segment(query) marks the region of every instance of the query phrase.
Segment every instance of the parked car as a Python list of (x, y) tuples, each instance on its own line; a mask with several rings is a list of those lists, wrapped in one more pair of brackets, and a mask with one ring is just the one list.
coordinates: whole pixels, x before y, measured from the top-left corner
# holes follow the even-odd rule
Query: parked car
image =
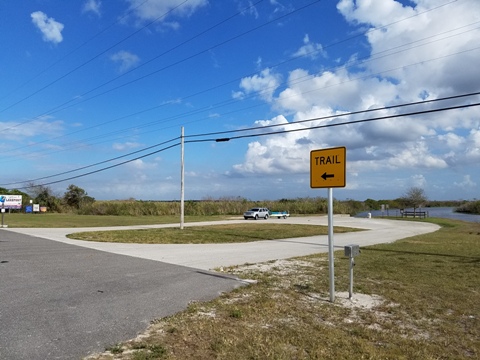
[(250, 218), (257, 220), (259, 218), (268, 219), (269, 215), (269, 210), (266, 208), (253, 208), (243, 213), (245, 214), (243, 214), (245, 220), (249, 219)]

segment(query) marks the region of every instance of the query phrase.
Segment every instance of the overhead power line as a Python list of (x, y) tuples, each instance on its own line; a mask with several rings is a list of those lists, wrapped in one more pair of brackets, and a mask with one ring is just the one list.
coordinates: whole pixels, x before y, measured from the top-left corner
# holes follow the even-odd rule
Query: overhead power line
[(102, 34), (106, 32), (115, 25), (120, 23), (131, 15), (131, 14), (150, 0), (144, 0), (143, 2), (132, 8), (124, 15), (120, 17), (115, 21), (109, 25), (102, 29), (94, 35), (86, 40), (62, 57), (45, 68), (28, 80), (14, 89), (10, 91), (4, 96), (0, 100), (3, 100), (16, 92), (40, 76), (56, 66), (64, 60), (72, 55)]
[(451, 100), (480, 95), (480, 91), (471, 93), (456, 95), (435, 99), (425, 100), (421, 101), (388, 106), (369, 109), (350, 112), (346, 112), (341, 114), (330, 115), (312, 119), (300, 120), (286, 124), (276, 124), (258, 127), (254, 127), (234, 130), (199, 134), (185, 136), (185, 138), (200, 137), (216, 135), (222, 135), (230, 133), (238, 132), (242, 132), (277, 127), (289, 125), (299, 124), (307, 122), (322, 120), (327, 120), (331, 119), (344, 117), (349, 116), (369, 113), (379, 111), (391, 110), (394, 109), (439, 102), (444, 101)]
[[(237, 139), (267, 136), (311, 130), (348, 125), (370, 122), (395, 118), (420, 115), (445, 111), (456, 110), (473, 107), (480, 106), (480, 102), (478, 103), (468, 104), (435, 109), (390, 115), (366, 119), (356, 120), (346, 122), (320, 125), (316, 126), (312, 126), (307, 128), (286, 130), (251, 134), (220, 138), (212, 138), (196, 140), (191, 140), (185, 141), (185, 143), (206, 142), (218, 141), (224, 142)], [(323, 119), (321, 118), (313, 118), (300, 121), (303, 122), (309, 122)]]
[[(98, 94), (90, 97), (81, 101), (76, 101), (75, 105), (94, 99), (116, 90), (132, 84), (177, 65), (197, 57), (214, 49), (224, 45), (239, 38), (270, 24), (278, 21), (317, 3), (322, 0), (316, 0), (310, 3), (262, 24), (201, 51), (168, 65), (135, 79), (122, 84)], [(119, 44), (131, 37), (176, 9), (188, 1), (186, 0), (169, 11), (128, 36), (87, 61), (33, 93), (4, 109), (0, 111), (0, 113), (26, 100), (66, 77), (74, 72), (107, 52)], [(17, 124), (4, 129), (4, 131), (10, 129), (27, 124), (42, 116), (50, 115), (58, 111), (66, 108), (64, 107), (79, 98), (83, 97), (123, 76), (123, 74), (82, 94), (74, 99), (69, 100), (58, 106), (34, 118)], [(166, 54), (184, 44), (190, 42), (187, 41), (161, 54), (157, 58)], [(201, 33), (202, 34), (217, 26), (216, 25)], [(224, 21), (231, 20), (232, 16)], [(134, 68), (130, 72), (135, 70)], [(259, 0), (259, 2), (264, 0)]]
[[(241, 37), (273, 23), (277, 22), (297, 12), (305, 9), (322, 0), (317, 0), (310, 3), (258, 26), (238, 35), (210, 47), (188, 57), (180, 60), (137, 78), (80, 101), (76, 101), (74, 105), (89, 101), (121, 88), (132, 84), (175, 66), (203, 54), (213, 50)], [(140, 68), (181, 46), (200, 36), (221, 24), (222, 24), (241, 13), (253, 7), (263, 0), (260, 0), (230, 17), (211, 27), (197, 35), (151, 59), (141, 65), (106, 82), (84, 93), (76, 98), (82, 98), (96, 90), (101, 88), (132, 72), (136, 71)], [(387, 28), (390, 26), (442, 7), (458, 1), (454, 0), (415, 14), (383, 26), (377, 28), (371, 29), (357, 35), (349, 37), (345, 39), (333, 42), (324, 46), (323, 49), (326, 49), (361, 36), (365, 36), (369, 33)], [(65, 109), (73, 105), (63, 107), (76, 100), (70, 100), (41, 115), (41, 116), (50, 115), (54, 113)], [(311, 51), (311, 53), (295, 57), (285, 61), (281, 64), (310, 55), (318, 50)], [(242, 76), (252, 76), (258, 73)]]
[[(127, 154), (122, 156), (112, 159), (100, 162), (101, 163), (94, 164), (84, 167), (66, 172), (38, 179), (37, 180), (54, 177), (55, 176), (59, 176), (64, 175), (67, 173), (83, 170), (87, 168), (100, 165), (109, 161), (113, 161), (118, 159), (121, 158), (132, 155), (133, 154)], [(242, 137), (233, 137), (231, 138), (222, 138), (223, 140), (240, 138)], [(317, 119), (307, 119), (300, 122), (312, 121)], [(289, 124), (278, 124), (274, 126), (284, 126)], [(250, 135), (247, 137), (258, 136), (264, 136), (262, 135)], [(202, 141), (213, 141), (212, 139), (208, 140), (209, 139), (201, 140)], [(145, 149), (143, 149), (136, 152), (134, 153), (142, 152), (140, 151), (145, 151)], [(279, 134), (283, 132), (274, 132), (276, 133), (271, 133), (274, 134)], [(200, 135), (191, 135), (191, 137), (196, 136), (202, 136)], [(139, 158), (136, 158), (129, 161), (133, 161)], [(66, 180), (60, 180), (62, 181), (66, 181), (70, 179), (64, 179)], [(214, 140), (216, 141), (220, 140), (218, 138)], [(85, 176), (91, 173), (87, 173), (87, 174), (81, 176)], [(263, 130), (267, 127), (262, 127)], [(341, 123), (336, 126), (341, 125), (343, 125)], [(158, 144), (153, 146), (159, 146), (159, 144)], [(332, 116), (334, 117), (338, 117), (338, 115), (336, 116)], [(112, 167), (107, 167), (109, 168), (104, 168), (107, 169)], [(348, 123), (343, 123), (343, 124), (347, 124)], [(190, 141), (193, 142), (197, 142), (195, 141)], [(310, 129), (306, 129), (304, 130), (308, 130)], [(476, 95), (476, 93), (473, 94)], [(406, 104), (409, 105), (411, 104)], [(244, 129), (247, 130), (249, 129)], [(299, 131), (301, 130), (296, 130)], [(264, 134), (267, 135), (269, 134)]]
[[(209, 48), (157, 70), (125, 83), (85, 99), (78, 101), (77, 99), (82, 98), (89, 94), (146, 65), (172, 51), (188, 43), (194, 39), (206, 33), (212, 29), (230, 20), (239, 14), (255, 6), (264, 0), (260, 0), (255, 3), (216, 24), (191, 38), (134, 68), (78, 96), (74, 99), (69, 100), (46, 112), (34, 118), (12, 126), (3, 130), (6, 130), (27, 124), (42, 116), (50, 115), (75, 105), (91, 100), (149, 77), (157, 73), (165, 70), (203, 54), (261, 28), (265, 26), (278, 21), (297, 12), (313, 5), (322, 0), (317, 0), (276, 18)], [(169, 11), (105, 50), (84, 63), (75, 68), (66, 74), (58, 78), (44, 87), (16, 103), (0, 111), (2, 112), (33, 96), (79, 69), (131, 37), (135, 35), (141, 30), (149, 26), (184, 4), (189, 0), (186, 0)], [(440, 8), (455, 2), (458, 0), (454, 0), (410, 16), (380, 27), (368, 30), (363, 33), (338, 41), (334, 42), (323, 47), (324, 49), (367, 34), (371, 32), (384, 29), (392, 25)], [(68, 106), (66, 106), (74, 101), (76, 103)]]
[[(307, 127), (306, 128), (275, 131), (249, 134), (218, 138), (218, 137), (194, 140), (188, 140), (184, 143), (219, 142), (247, 138), (278, 135), (282, 134), (326, 128), (364, 123), (402, 117), (415, 116), (446, 111), (457, 110), (473, 107), (480, 106), (480, 102), (468, 104), (444, 107), (440, 108), (402, 113), (349, 121), (340, 123), (333, 123)], [(116, 164), (92, 171), (74, 176), (40, 184), (46, 186), (83, 177), (104, 171), (147, 157), (180, 145), (180, 142), (163, 148)], [(118, 157), (58, 174), (28, 181), (37, 181), (41, 179), (50, 178), (77, 171), (128, 156), (147, 150), (147, 148)], [(319, 117), (302, 120), (298, 122), (290, 123), (290, 125), (321, 120), (328, 118), (332, 118), (346, 116), (347, 114), (341, 114), (335, 116)], [(188, 137), (220, 135), (228, 132), (217, 132), (215, 133), (192, 135)], [(252, 131), (268, 128), (266, 126), (246, 129)], [(446, 101), (458, 97), (461, 95), (452, 97), (445, 98)], [(283, 125), (284, 126), (289, 124), (276, 124), (268, 127)], [(25, 186), (16, 189), (25, 189), (32, 186)], [(375, 110), (366, 110), (362, 113), (367, 113)], [(362, 112), (354, 112), (347, 115), (358, 114)], [(244, 129), (229, 132), (235, 132), (246, 131)], [(163, 143), (163, 144), (176, 140), (172, 139)], [(380, 108), (374, 111), (385, 110), (385, 108)], [(152, 148), (161, 144), (157, 144), (148, 148)], [(25, 181), (8, 184), (24, 183)], [(479, 94), (473, 92), (470, 96)], [(403, 106), (409, 106), (414, 104), (407, 104)]]
[[(134, 71), (173, 50), (185, 44), (207, 32), (221, 24), (226, 22), (245, 10), (240, 11), (216, 24), (178, 45), (151, 59), (145, 63), (91, 90), (90, 90), (77, 98), (81, 98), (99, 88), (129, 73)], [(68, 108), (74, 105), (67, 105), (71, 102), (76, 101), (75, 105), (92, 99), (105, 94), (116, 89), (130, 84), (139, 80), (139, 79), (136, 79), (131, 82), (123, 84), (118, 87), (108, 90), (107, 91), (89, 98), (87, 98), (79, 102), (75, 100), (70, 100), (45, 113), (25, 122), (14, 125), (11, 128), (26, 124), (33, 121), (41, 116), (50, 115)], [(377, 28), (371, 29), (361, 34), (323, 46), (324, 49), (354, 38), (361, 36), (374, 31), (383, 29), (400, 22), (407, 20), (424, 13), (435, 10), (439, 8), (450, 4), (456, 1), (455, 0), (424, 11), (411, 16)], [(53, 138), (56, 139), (77, 133), (86, 131), (95, 127), (115, 122), (128, 117), (137, 115), (144, 112), (151, 111), (165, 105), (164, 104), (140, 111), (133, 114), (127, 115), (96, 125)], [(217, 86), (184, 97), (181, 99), (186, 99), (215, 89), (241, 79), (239, 78)], [(272, 66), (276, 67), (287, 62), (292, 61), (300, 57), (307, 56), (309, 54), (292, 58)], [(49, 139), (44, 141), (32, 143), (28, 145), (24, 146), (25, 147), (30, 147), (53, 140)], [(257, 29), (271, 22), (276, 21), (281, 18), (277, 18), (256, 28), (249, 30), (249, 32)], [(263, 0), (260, 0), (246, 8), (247, 10), (250, 8), (255, 6)], [(104, 137), (114, 133), (119, 131), (117, 130), (113, 133), (111, 132), (101, 136)], [(24, 147), (22, 147), (11, 149), (7, 151), (19, 150)], [(355, 63), (359, 63), (363, 59), (358, 59)], [(141, 79), (152, 74), (151, 72), (140, 79)], [(457, 29), (445, 31), (445, 33), (456, 30)], [(252, 76), (255, 74), (249, 74), (244, 76)], [(407, 46), (407, 44), (402, 45), (397, 47)], [(302, 80), (298, 79), (295, 83), (297, 83)], [(355, 66), (355, 64), (352, 64), (348, 67)], [(156, 121), (149, 124), (157, 123), (159, 121)], [(315, 3), (312, 3), (305, 6), (306, 7)], [(283, 17), (292, 14), (290, 13), (283, 16)], [(176, 63), (169, 65), (173, 67)], [(226, 104), (231, 103), (231, 101), (227, 101)], [(130, 128), (123, 130), (127, 132)], [(389, 50), (386, 50), (381, 52), (384, 53)], [(393, 54), (387, 54), (386, 56), (390, 56)], [(296, 11), (301, 10), (302, 8), (295, 10)], [(210, 48), (204, 51), (212, 50)], [(163, 70), (163, 69), (155, 71), (157, 72)], [(439, 34), (433, 35), (438, 37)], [(414, 41), (419, 43), (420, 40)], [(93, 139), (89, 136), (89, 140)], [(250, 95), (255, 97), (255, 94)], [(158, 21), (158, 17), (157, 19), (153, 21)], [(428, 39), (426, 37), (422, 40)], [(216, 44), (215, 47), (220, 45)], [(231, 41), (232, 39), (226, 40)]]
[[(27, 96), (21, 99), (0, 111), (1, 113), (19, 104), (41, 92), (85, 66), (125, 41), (143, 30), (159, 20), (163, 18), (190, 0), (186, 0), (181, 3), (160, 16), (140, 28), (121, 40), (117, 42), (98, 54), (69, 71), (63, 75), (59, 77)], [(6, 130), (23, 125), (32, 121), (31, 120), (3, 129)]]
[[(134, 126), (95, 136), (89, 136), (87, 140), (102, 138), (116, 134), (128, 132), (133, 129), (145, 128), (151, 126), (176, 119), (188, 117), (192, 115), (201, 113), (207, 110), (209, 111), (235, 103), (239, 101), (235, 99), (228, 99), (215, 104), (210, 105), (166, 118), (162, 119), (162, 121), (156, 120), (143, 124)], [(157, 109), (166, 106), (166, 104), (163, 104), (129, 114), (98, 124), (79, 130), (52, 138), (47, 140), (36, 142), (23, 146), (3, 151), (5, 152), (11, 152), (25, 148), (30, 148), (50, 141), (56, 139), (71, 135), (124, 119)], [(433, 61), (456, 55), (463, 53), (480, 49), (478, 46), (477, 48), (469, 49), (459, 52), (442, 56), (436, 58), (402, 66), (392, 69), (385, 70), (381, 72), (366, 75), (350, 79), (345, 82), (350, 82), (364, 79), (380, 75), (424, 63), (428, 61)], [(381, 57), (370, 58), (366, 57), (363, 59), (359, 59), (354, 63), (344, 66), (338, 66), (333, 68), (325, 69), (325, 71), (332, 71), (338, 68), (348, 68), (357, 66), (359, 63), (364, 64), (367, 62), (377, 60)], [(182, 98), (183, 100), (225, 85), (233, 81), (228, 82), (187, 96)], [(290, 84), (297, 84), (310, 79), (311, 75), (309, 74), (298, 78)], [(238, 112), (246, 109), (250, 109), (259, 105), (255, 105), (247, 108), (224, 113), (226, 115)], [(259, 91), (251, 94), (242, 99), (243, 100), (257, 96), (261, 92)], [(328, 88), (327, 87), (315, 88), (301, 94), (304, 94)], [(391, 49), (384, 50), (380, 53), (385, 53), (391, 50), (408, 45), (408, 43)], [(340, 83), (330, 84), (328, 87), (336, 86), (346, 83), (342, 82)], [(390, 56), (401, 52), (404, 50), (382, 56)], [(464, 27), (459, 28), (447, 31), (445, 33), (457, 30)], [(424, 38), (413, 42), (414, 43), (424, 40)], [(415, 46), (423, 46), (431, 42)], [(409, 48), (405, 50), (410, 50), (413, 48)], [(39, 155), (37, 150), (36, 155)]]
[[(110, 162), (124, 158), (156, 147), (164, 145), (168, 143), (179, 139), (178, 136), (177, 138), (171, 139), (151, 146), (119, 156), (109, 159), (92, 164), (84, 166), (74, 169), (51, 175), (29, 180), (22, 181), (22, 183), (26, 183), (38, 181), (47, 179), (60, 176), (79, 171), (83, 170)], [(17, 184), (18, 182), (6, 184), (2, 186), (8, 186), (13, 184)]]
[(41, 184), (37, 184), (32, 186), (26, 186), (15, 188), (19, 190), (26, 189), (30, 188), (34, 186), (46, 186), (67, 181), (90, 175), (108, 170), (138, 160), (167, 150), (180, 145), (180, 142), (149, 153), (138, 157), (121, 162), (113, 165), (96, 170), (70, 177), (59, 180), (49, 182)]

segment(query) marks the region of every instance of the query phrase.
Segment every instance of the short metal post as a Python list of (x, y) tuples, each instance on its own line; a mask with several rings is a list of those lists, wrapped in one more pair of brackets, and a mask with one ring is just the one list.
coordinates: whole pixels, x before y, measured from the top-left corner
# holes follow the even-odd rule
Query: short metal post
[(350, 263), (349, 280), (349, 299), (351, 299), (353, 295), (353, 268), (355, 264), (354, 261), (354, 257), (352, 256), (350, 256)]
[(344, 246), (344, 255), (349, 258), (349, 299), (351, 299), (353, 295), (353, 269), (355, 265), (354, 258), (354, 257), (359, 255), (360, 254), (360, 250), (359, 245), (353, 244), (349, 245)]

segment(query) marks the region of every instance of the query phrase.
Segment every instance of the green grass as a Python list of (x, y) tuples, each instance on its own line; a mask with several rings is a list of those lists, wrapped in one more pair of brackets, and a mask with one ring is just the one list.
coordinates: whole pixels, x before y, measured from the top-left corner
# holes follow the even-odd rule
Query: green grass
[[(217, 243), (235, 243), (311, 236), (320, 235), (326, 235), (328, 232), (328, 227), (324, 226), (300, 225), (272, 223), (246, 222), (242, 224), (234, 224), (203, 226), (185, 227), (182, 231), (178, 228), (168, 228), (112, 231), (84, 232), (69, 234), (69, 238), (81, 240), (103, 242), (132, 243), (161, 244), (194, 244)], [(336, 233), (355, 231), (355, 229), (339, 227), (333, 228)]]
[(348, 260), (341, 251), (335, 252), (336, 300), (333, 304), (329, 302), (328, 267), (328, 254), (320, 254), (311, 256), (229, 268), (228, 272), (244, 278), (257, 280), (252, 284), (223, 295), (213, 301), (191, 304), (186, 310), (171, 317), (155, 320), (140, 339), (124, 342), (121, 353), (106, 352), (89, 359), (137, 359), (154, 353), (144, 349), (161, 349), (153, 358), (160, 359), (227, 359), (231, 360), (258, 359), (401, 359), (407, 360), (480, 359), (480, 224), (448, 220), (427, 219), (444, 225), (439, 231), (404, 239), (394, 243), (364, 247), (356, 262), (354, 273), (354, 296), (376, 296), (381, 301), (373, 307), (354, 306), (339, 293), (348, 291)]
[[(143, 225), (180, 223), (180, 216), (125, 216), (103, 215), (87, 215), (65, 214), (54, 213), (38, 214), (6, 213), (4, 216), (4, 223), (13, 228), (48, 228), (55, 227), (62, 228), (116, 226)], [(185, 216), (185, 222), (209, 221), (229, 219), (229, 216)]]

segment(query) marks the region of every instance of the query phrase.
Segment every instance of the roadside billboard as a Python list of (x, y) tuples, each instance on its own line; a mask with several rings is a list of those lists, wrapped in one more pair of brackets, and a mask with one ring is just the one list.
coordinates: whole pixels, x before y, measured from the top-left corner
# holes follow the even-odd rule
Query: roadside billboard
[(0, 195), (0, 205), (2, 208), (9, 209), (21, 209), (22, 207), (22, 195)]

